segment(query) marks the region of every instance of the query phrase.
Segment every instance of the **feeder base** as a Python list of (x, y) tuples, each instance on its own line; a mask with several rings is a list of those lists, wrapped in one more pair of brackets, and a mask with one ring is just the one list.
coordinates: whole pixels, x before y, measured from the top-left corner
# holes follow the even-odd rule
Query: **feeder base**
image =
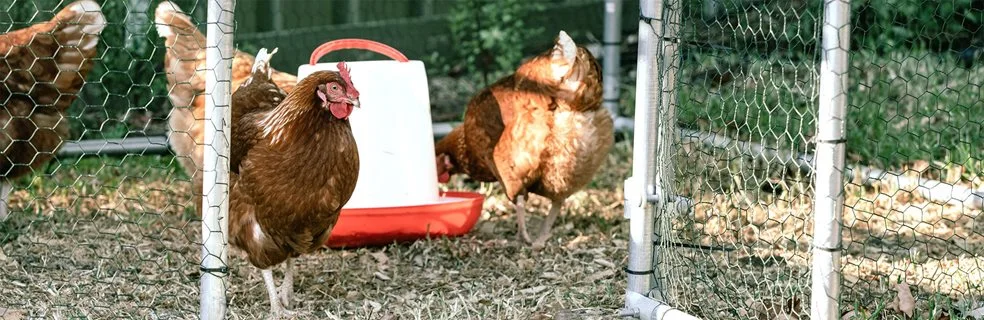
[(474, 192), (446, 192), (437, 203), (425, 205), (398, 207), (364, 208), (342, 209), (337, 223), (325, 245), (331, 248), (346, 248), (387, 245), (396, 242), (408, 242), (422, 239), (440, 237), (457, 237), (468, 233), (474, 226), (481, 215), (484, 196)]

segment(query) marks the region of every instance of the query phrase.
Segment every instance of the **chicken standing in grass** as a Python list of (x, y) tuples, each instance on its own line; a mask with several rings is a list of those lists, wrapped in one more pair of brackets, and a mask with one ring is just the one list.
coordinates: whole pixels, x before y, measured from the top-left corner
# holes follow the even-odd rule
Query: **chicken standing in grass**
[(60, 11), (50, 21), (0, 35), (0, 75), (3, 83), (0, 87), (0, 100), (3, 104), (0, 114), (0, 199), (0, 222), (8, 216), (8, 198), (12, 188), (11, 180), (29, 174), (50, 161), (69, 135), (69, 124), (65, 112), (76, 98), (94, 64), (100, 32), (106, 27), (106, 20), (98, 4), (92, 0), (73, 2)]
[[(578, 47), (565, 32), (561, 31), (556, 39), (554, 47), (520, 66), (515, 73), (500, 80), (477, 94), (470, 102), (466, 110), (464, 122), (436, 145), (436, 151), (439, 180), (446, 182), (450, 174), (463, 173), (478, 181), (500, 181), (505, 190), (507, 197), (515, 203), (519, 238), (532, 243), (534, 248), (542, 248), (550, 237), (552, 225), (558, 216), (565, 199), (589, 183), (607, 155), (614, 142), (613, 121), (609, 112), (601, 106), (602, 90), (600, 66), (586, 48)], [(549, 198), (553, 203), (536, 239), (531, 241), (526, 229), (524, 197), (530, 192)]]
[[(204, 158), (204, 126), (206, 54), (206, 38), (186, 14), (181, 11), (177, 5), (169, 1), (162, 1), (155, 10), (155, 23), (158, 34), (165, 39), (166, 54), (165, 61), (165, 68), (168, 81), (169, 98), (173, 106), (169, 119), (169, 143), (174, 151), (180, 164), (192, 179), (197, 213), (201, 215), (202, 169)], [(251, 75), (255, 57), (237, 50), (233, 59), (232, 76), (232, 88), (234, 92)], [(290, 93), (297, 82), (296, 76), (271, 69), (271, 79), (285, 92)]]
[[(339, 72), (318, 71), (300, 81), (292, 92), (286, 95), (270, 78), (269, 60), (276, 49), (269, 53), (261, 48), (253, 68), (253, 73), (232, 96), (232, 135), (230, 159), (230, 243), (244, 252), (252, 265), (261, 269), (271, 302), (271, 315), (275, 317), (293, 314), (289, 309), (293, 280), (291, 259), (320, 249), (327, 239), (343, 207), (353, 194), (359, 172), (359, 156), (348, 118), (354, 107), (359, 107), (359, 93), (353, 85), (345, 62), (338, 64)], [(282, 287), (276, 288), (270, 267), (285, 263), (285, 274)]]

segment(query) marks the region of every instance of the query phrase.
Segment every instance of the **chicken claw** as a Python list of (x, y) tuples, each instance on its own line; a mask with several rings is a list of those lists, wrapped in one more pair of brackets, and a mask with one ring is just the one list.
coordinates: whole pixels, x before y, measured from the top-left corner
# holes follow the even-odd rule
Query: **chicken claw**
[(293, 279), (294, 271), (293, 264), (291, 259), (287, 259), (284, 263), (284, 277), (283, 281), (277, 290), (278, 292), (278, 297), (281, 303), (284, 308), (291, 308), (291, 298), (293, 291)]
[(554, 201), (551, 206), (550, 212), (547, 218), (543, 221), (540, 232), (535, 241), (532, 242), (532, 249), (539, 250), (544, 248), (547, 240), (551, 237), (552, 233), (552, 226), (559, 215), (561, 209), (563, 205), (563, 200), (558, 201)]
[(274, 313), (271, 313), (269, 319), (273, 320), (286, 319), (292, 319), (298, 316), (298, 314), (296, 311), (284, 309), (282, 309)]
[(515, 199), (514, 204), (514, 208), (516, 212), (517, 228), (517, 241), (528, 243), (532, 242), (530, 237), (528, 233), (526, 225), (525, 211), (525, 206), (524, 195), (518, 195)]
[(267, 288), (270, 300), (271, 308), (269, 319), (289, 319), (298, 316), (296, 312), (285, 308), (281, 302), (281, 298), (277, 292), (277, 288), (274, 282), (272, 270), (270, 269), (265, 269), (261, 271)]

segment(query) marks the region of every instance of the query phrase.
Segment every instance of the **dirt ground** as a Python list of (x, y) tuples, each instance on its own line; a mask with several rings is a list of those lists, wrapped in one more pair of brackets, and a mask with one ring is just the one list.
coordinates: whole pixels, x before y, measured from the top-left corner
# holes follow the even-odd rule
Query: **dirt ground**
[[(325, 250), (296, 260), (295, 310), (307, 319), (549, 319), (569, 317), (611, 318), (622, 304), (625, 282), (620, 269), (626, 259), (625, 222), (622, 218), (620, 189), (614, 185), (599, 186), (574, 195), (568, 203), (567, 212), (555, 225), (555, 235), (547, 249), (537, 253), (514, 240), (515, 228), (511, 207), (496, 185), (465, 184), (457, 177), (450, 188), (475, 190), (488, 195), (482, 219), (468, 236), (450, 239), (433, 239), (382, 247), (347, 250)], [(49, 175), (41, 175), (19, 183), (11, 197), (15, 215), (0, 225), (0, 312), (2, 319), (41, 318), (72, 319), (137, 318), (168, 319), (196, 318), (199, 309), (198, 290), (201, 226), (184, 208), (189, 204), (189, 186), (169, 158), (151, 160), (98, 158), (84, 163), (64, 163)], [(234, 254), (228, 284), (229, 316), (234, 319), (254, 319), (267, 317), (269, 303), (259, 271)], [(537, 211), (530, 223), (535, 229), (550, 203), (534, 197), (528, 204)], [(623, 163), (598, 176), (623, 175), (627, 167)]]
[[(473, 190), (487, 195), (482, 218), (470, 235), (451, 239), (434, 239), (374, 248), (323, 251), (297, 260), (294, 309), (305, 319), (615, 319), (624, 299), (627, 225), (623, 217), (621, 185), (630, 168), (630, 143), (620, 142), (591, 186), (570, 198), (547, 249), (537, 252), (516, 242), (512, 209), (496, 184), (471, 184), (456, 176), (449, 188)], [(201, 224), (188, 213), (189, 185), (169, 156), (63, 160), (44, 173), (17, 183), (10, 200), (15, 214), (0, 226), (0, 319), (93, 319), (116, 318), (180, 319), (197, 318)], [(660, 283), (669, 302), (707, 319), (769, 318), (804, 319), (808, 316), (813, 202), (809, 177), (799, 177), (768, 166), (758, 173), (779, 178), (785, 192), (761, 191), (754, 173), (742, 179), (726, 178), (735, 166), (697, 157), (704, 165), (678, 168), (681, 191), (696, 202), (690, 213), (664, 220), (659, 251)], [(984, 262), (980, 255), (984, 225), (979, 211), (929, 202), (904, 187), (850, 185), (846, 189), (843, 270), (844, 295), (841, 309), (867, 319), (900, 318), (892, 305), (900, 279), (911, 286), (922, 319), (937, 319), (941, 311), (954, 316), (979, 304)], [(269, 305), (260, 272), (233, 254), (228, 282), (228, 313), (232, 319), (266, 318)], [(533, 197), (532, 231), (537, 227), (549, 203)], [(953, 182), (981, 188), (981, 181), (958, 178)], [(753, 167), (756, 160), (731, 159)]]

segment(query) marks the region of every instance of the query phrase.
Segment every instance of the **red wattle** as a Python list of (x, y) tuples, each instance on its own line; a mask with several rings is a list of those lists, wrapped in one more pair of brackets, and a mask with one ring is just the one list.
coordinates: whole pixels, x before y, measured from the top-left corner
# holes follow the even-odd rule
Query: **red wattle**
[(353, 110), (353, 106), (343, 103), (333, 103), (329, 105), (329, 109), (333, 116), (339, 119), (347, 119)]

